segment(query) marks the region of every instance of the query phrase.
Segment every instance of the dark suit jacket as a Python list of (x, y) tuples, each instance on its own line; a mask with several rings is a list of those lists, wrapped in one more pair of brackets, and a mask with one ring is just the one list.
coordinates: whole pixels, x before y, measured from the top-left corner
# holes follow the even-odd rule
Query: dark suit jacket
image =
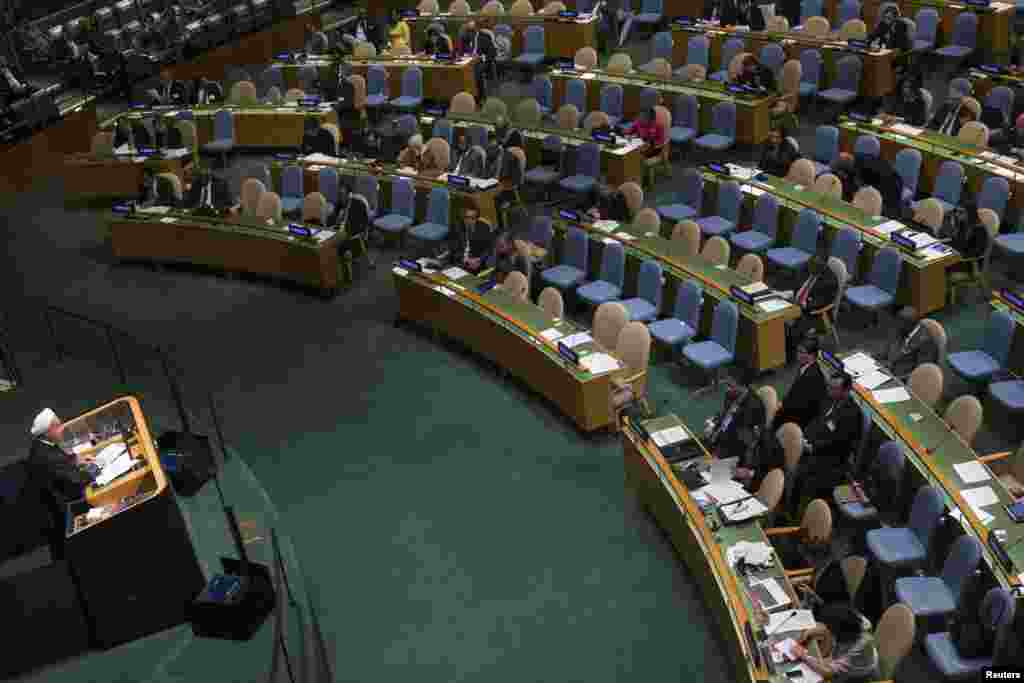
[(767, 432), (763, 432), (755, 447), (751, 450), (749, 458), (745, 462), (741, 460), (740, 464), (753, 470), (753, 476), (748, 485), (748, 490), (755, 493), (760, 487), (766, 475), (773, 469), (783, 469), (785, 464), (784, 451), (774, 434), (773, 429)]
[(888, 354), (891, 370), (897, 376), (902, 378), (908, 376), (919, 365), (923, 363), (938, 363), (938, 347), (932, 338), (923, 327), (915, 324), (901, 334), (892, 345)]
[[(834, 302), (837, 292), (839, 284), (837, 279), (832, 271), (827, 268), (822, 268), (813, 284), (811, 286), (804, 309), (805, 312), (810, 312), (818, 310)], [(794, 298), (798, 295), (804, 284), (803, 282), (800, 287), (795, 291)]]
[[(721, 458), (738, 457), (743, 464), (762, 429), (766, 418), (765, 408), (761, 399), (754, 391), (747, 390), (733, 401), (726, 400), (721, 411), (716, 417), (716, 429), (712, 436), (711, 446)], [(723, 426), (723, 422), (732, 410), (732, 416), (728, 424)]]
[(812, 494), (834, 486), (843, 481), (847, 472), (850, 456), (860, 442), (862, 427), (862, 415), (860, 410), (850, 397), (837, 404), (826, 403), (820, 413), (808, 426), (804, 433), (805, 438), (812, 446), (812, 452), (803, 454), (800, 464), (800, 471), (797, 476), (804, 480), (802, 490)]
[[(946, 101), (936, 112), (929, 123), (928, 127), (934, 130), (940, 130), (950, 113), (954, 110), (959, 109), (960, 103), (955, 101), (953, 102)], [(959, 118), (957, 115), (953, 120), (952, 127), (948, 134), (955, 137), (959, 134), (960, 126)]]
[(786, 176), (792, 163), (799, 158), (799, 153), (792, 143), (789, 139), (783, 139), (779, 146), (765, 145), (759, 166), (762, 170), (771, 175), (782, 177)]
[(827, 400), (827, 388), (823, 372), (815, 361), (803, 373), (798, 375), (784, 398), (774, 422), (772, 432), (788, 422), (794, 422), (804, 430), (821, 411), (823, 403)]
[(78, 468), (73, 458), (58, 447), (40, 439), (35, 439), (32, 443), (30, 454), (27, 460), (31, 475), (36, 484), (53, 495), (59, 504), (83, 498), (83, 489), (89, 482), (88, 476)]
[(468, 256), (482, 259), (482, 268), (489, 260), (493, 260), (497, 233), (496, 229), (484, 221), (478, 220), (471, 230), (467, 230), (464, 225), (452, 231), (452, 237), (450, 241), (451, 257), (451, 262), (460, 266), (466, 253), (467, 241), (469, 247)]

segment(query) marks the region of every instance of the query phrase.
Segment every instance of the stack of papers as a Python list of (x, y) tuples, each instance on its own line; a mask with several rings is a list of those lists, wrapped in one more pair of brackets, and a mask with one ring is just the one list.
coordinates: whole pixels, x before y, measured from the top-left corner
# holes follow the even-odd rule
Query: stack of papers
[(878, 370), (868, 372), (864, 373), (856, 379), (856, 383), (868, 390), (873, 390), (893, 379), (890, 376)]
[(443, 275), (452, 280), (457, 280), (468, 275), (468, 272), (458, 267), (451, 267), (441, 272)]
[(751, 496), (738, 482), (731, 480), (727, 480), (710, 484), (698, 489), (718, 504), (725, 504)]
[(961, 490), (961, 494), (967, 502), (975, 516), (978, 517), (982, 524), (989, 525), (995, 518), (983, 508), (998, 503), (999, 499), (992, 487), (987, 485), (970, 489)]
[(729, 163), (727, 166), (732, 177), (742, 180), (748, 180), (758, 173), (756, 170), (735, 164)]
[(770, 614), (768, 623), (765, 630), (768, 635), (773, 635), (777, 633), (796, 631), (800, 631), (811, 628), (816, 624), (812, 610), (786, 610), (784, 611)]
[(562, 338), (564, 334), (555, 328), (548, 328), (540, 333), (541, 337), (550, 342), (555, 342)]
[(726, 555), (727, 560), (733, 567), (742, 558), (748, 564), (754, 565), (759, 567), (768, 566), (773, 562), (774, 552), (770, 545), (764, 542), (758, 542), (740, 541), (727, 548)]
[(600, 374), (613, 371), (619, 369), (620, 365), (617, 359), (605, 353), (598, 352), (590, 354), (580, 359), (580, 364), (592, 374)]
[(665, 429), (652, 433), (651, 437), (657, 446), (662, 447), (666, 447), (689, 440), (691, 435), (681, 426), (676, 426)]
[(324, 165), (336, 163), (339, 159), (319, 152), (307, 155), (302, 158), (304, 162), (315, 164), (322, 164)]
[(789, 302), (781, 298), (772, 298), (757, 303), (757, 308), (762, 311), (768, 313), (776, 312), (787, 308), (790, 304)]
[[(114, 459), (102, 467), (102, 471), (95, 479), (96, 484), (100, 486), (105, 486), (115, 479), (131, 469), (134, 463), (132, 456), (128, 449), (122, 444), (116, 444), (120, 454), (113, 458)], [(109, 446), (103, 451), (105, 452), (110, 448)]]
[(565, 346), (571, 349), (581, 345), (592, 341), (592, 338), (590, 334), (586, 332), (581, 332), (563, 337), (561, 341)]
[(757, 498), (751, 497), (747, 499), (733, 504), (720, 506), (720, 510), (726, 519), (730, 521), (743, 521), (761, 515), (767, 511), (767, 507)]
[(964, 484), (971, 484), (985, 481), (990, 479), (990, 475), (984, 464), (979, 461), (970, 461), (968, 462), (954, 464), (954, 469)]
[(749, 583), (749, 591), (760, 603), (764, 609), (770, 610), (790, 604), (792, 601), (790, 597), (774, 577), (757, 580), (752, 579)]
[(873, 391), (873, 398), (880, 404), (884, 404), (902, 402), (910, 400), (910, 395), (904, 387), (897, 387), (891, 389), (877, 390)]
[(952, 253), (952, 249), (947, 245), (940, 243), (936, 243), (918, 251), (917, 256), (927, 261), (939, 259), (949, 255)]
[(906, 228), (906, 226), (900, 222), (895, 220), (889, 220), (874, 228), (875, 231), (887, 237), (897, 230), (902, 230)]
[(914, 245), (915, 250), (922, 250), (934, 244), (938, 241), (933, 235), (927, 233), (907, 230), (901, 235), (905, 238), (912, 242)]
[(850, 375), (855, 377), (876, 371), (878, 367), (876, 360), (865, 352), (857, 352), (843, 359), (843, 366), (845, 371)]

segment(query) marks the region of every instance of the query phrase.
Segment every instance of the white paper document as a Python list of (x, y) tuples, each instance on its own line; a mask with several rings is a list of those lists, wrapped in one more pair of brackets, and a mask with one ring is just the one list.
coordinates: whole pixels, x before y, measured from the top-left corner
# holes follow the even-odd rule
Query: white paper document
[(927, 261), (936, 260), (950, 255), (952, 252), (951, 248), (944, 244), (936, 243), (918, 251), (916, 255), (920, 258)]
[(749, 180), (758, 172), (754, 169), (730, 163), (727, 166), (732, 177), (742, 180)]
[(860, 375), (869, 373), (877, 370), (877, 361), (869, 355), (863, 352), (857, 352), (842, 360), (845, 372), (855, 377)]
[[(751, 580), (749, 586), (751, 590), (758, 598), (763, 608), (770, 610), (790, 604), (792, 600), (774, 576), (759, 580)], [(764, 594), (758, 588), (758, 587), (763, 588)]]
[(757, 308), (762, 311), (768, 313), (776, 312), (784, 309), (791, 305), (788, 301), (780, 298), (775, 298), (766, 300), (757, 303)]
[(990, 486), (982, 486), (974, 488), (961, 490), (961, 495), (971, 506), (980, 508), (1000, 502), (995, 492)]
[(443, 275), (452, 280), (457, 280), (468, 275), (468, 272), (458, 267), (451, 267), (441, 272)]
[(394, 273), (403, 277), (407, 276), (409, 271), (405, 269), (400, 267), (395, 267), (392, 269), (393, 273)]
[(800, 677), (792, 678), (787, 679), (793, 681), (796, 683), (819, 683), (824, 680), (823, 676), (819, 674), (808, 666), (806, 663), (801, 662), (792, 670), (798, 670), (802, 673)]
[(739, 500), (750, 495), (738, 482), (727, 480), (729, 481), (717, 482), (708, 485), (700, 489), (720, 504), (724, 504)]
[(138, 213), (153, 214), (164, 214), (170, 211), (171, 207), (167, 206), (152, 206), (138, 209)]
[(319, 153), (315, 153), (304, 156), (302, 161), (315, 164), (331, 164), (336, 163), (338, 159), (329, 155), (317, 152)]
[(107, 445), (94, 457), (94, 463), (101, 469), (106, 467), (120, 456), (127, 451), (126, 445), (122, 442), (118, 442)]
[(548, 328), (540, 333), (541, 337), (550, 342), (554, 342), (562, 338), (564, 334), (555, 328)]
[(741, 189), (743, 193), (748, 194), (754, 197), (759, 197), (767, 192), (763, 189), (752, 185), (747, 184), (743, 185)]
[(891, 235), (895, 231), (904, 229), (907, 227), (898, 221), (890, 220), (873, 228), (875, 231), (887, 236)]
[(729, 505), (720, 506), (721, 511), (728, 520), (733, 521), (743, 521), (760, 515), (767, 511), (767, 507), (757, 498), (752, 497), (740, 502)]
[[(982, 508), (969, 505), (969, 508), (982, 524), (987, 526), (996, 518)], [(950, 512), (950, 516), (961, 523), (961, 525), (966, 527), (968, 523), (960, 509), (955, 509)]]
[(889, 389), (881, 389), (873, 391), (873, 396), (878, 403), (883, 404), (903, 402), (911, 399), (909, 392), (903, 386)]
[(764, 542), (758, 542), (740, 541), (728, 547), (726, 551), (726, 558), (732, 567), (742, 558), (746, 563), (758, 566), (768, 566), (772, 561), (774, 552), (771, 546)]
[(592, 374), (601, 374), (619, 369), (620, 365), (617, 359), (607, 354), (598, 352), (590, 354), (580, 359), (580, 364)]
[(620, 226), (619, 222), (611, 220), (599, 220), (592, 223), (592, 227), (605, 232), (611, 232), (615, 230)]
[(772, 635), (776, 633), (795, 631), (801, 631), (813, 627), (816, 623), (814, 617), (813, 612), (809, 610), (785, 610), (781, 612), (771, 613), (769, 616), (769, 622), (765, 628), (767, 635)]
[(689, 440), (690, 436), (682, 426), (675, 426), (673, 427), (661, 430), (652, 434), (651, 437), (657, 446), (664, 447)]
[[(130, 453), (126, 449), (125, 451), (104, 468), (100, 474), (95, 480), (98, 485), (105, 486), (119, 476), (130, 470), (134, 462)], [(120, 448), (124, 449), (123, 444)]]
[(989, 480), (990, 476), (988, 471), (984, 464), (978, 461), (971, 461), (963, 463), (957, 463), (953, 465), (955, 471), (962, 481), (966, 484), (971, 484), (983, 481)]
[(561, 339), (562, 343), (567, 347), (571, 349), (591, 341), (593, 340), (590, 334), (586, 332), (581, 332), (570, 335), (568, 335)]
[(856, 379), (857, 383), (866, 389), (873, 390), (881, 386), (892, 379), (890, 376), (878, 370), (874, 370), (863, 374)]

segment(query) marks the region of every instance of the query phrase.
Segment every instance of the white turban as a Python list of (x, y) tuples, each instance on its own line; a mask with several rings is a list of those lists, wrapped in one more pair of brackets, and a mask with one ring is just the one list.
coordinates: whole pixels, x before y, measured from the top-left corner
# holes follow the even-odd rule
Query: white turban
[(49, 429), (52, 423), (59, 418), (52, 409), (46, 408), (39, 413), (34, 419), (31, 428), (31, 432), (32, 436), (37, 437), (44, 435)]

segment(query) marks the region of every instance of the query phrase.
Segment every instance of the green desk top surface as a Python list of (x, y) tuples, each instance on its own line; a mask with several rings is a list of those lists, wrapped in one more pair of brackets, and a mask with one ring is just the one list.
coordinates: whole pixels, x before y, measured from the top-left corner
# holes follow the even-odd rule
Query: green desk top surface
[(583, 72), (573, 70), (561, 71), (556, 69), (549, 74), (553, 78), (580, 80), (592, 80), (604, 84), (630, 85), (640, 87), (650, 87), (665, 92), (680, 94), (691, 94), (706, 100), (735, 102), (737, 106), (746, 107), (757, 106), (776, 99), (778, 93), (756, 94), (752, 93), (736, 94), (726, 91), (726, 84), (710, 80), (698, 82), (683, 82), (672, 79), (664, 79), (654, 75), (636, 71), (623, 75), (614, 75), (602, 70), (594, 69)]

